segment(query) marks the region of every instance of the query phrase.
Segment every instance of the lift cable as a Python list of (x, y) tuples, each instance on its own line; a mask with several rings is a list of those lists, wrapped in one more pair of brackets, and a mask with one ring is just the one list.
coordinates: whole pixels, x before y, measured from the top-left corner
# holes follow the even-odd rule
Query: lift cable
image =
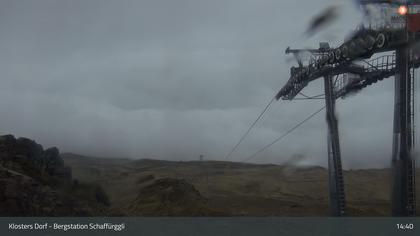
[(322, 98), (313, 97), (309, 98), (295, 98), (292, 100), (325, 100), (325, 98)]
[(304, 100), (319, 99), (326, 99), (320, 96), (325, 96), (325, 94), (321, 94), (313, 96), (309, 96), (303, 93), (304, 92), (299, 92), (300, 95), (304, 97), (302, 98), (294, 98), (294, 100)]
[(299, 94), (306, 98), (310, 98), (310, 96), (308, 96), (302, 92), (299, 92)]
[(271, 105), (276, 99), (275, 95), (269, 102), (266, 106), (262, 111), (244, 134), (239, 140), (236, 144), (231, 150), (225, 157), (225, 159), (228, 159), (234, 152), (239, 146), (246, 137), (257, 123), (262, 117), (267, 110), (268, 110)]
[(312, 118), (326, 108), (325, 107), (324, 105), (323, 107), (316, 111), (293, 127), (290, 129), (285, 133), (276, 139), (259, 150), (242, 161), (240, 162), (242, 163), (247, 162), (256, 157), (256, 156), (264, 151), (276, 143), (280, 141), (299, 127)]

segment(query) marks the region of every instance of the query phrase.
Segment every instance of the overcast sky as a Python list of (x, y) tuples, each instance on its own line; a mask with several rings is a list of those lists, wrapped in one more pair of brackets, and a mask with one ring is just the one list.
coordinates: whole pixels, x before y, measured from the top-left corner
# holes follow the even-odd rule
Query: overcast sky
[[(317, 47), (319, 41), (328, 41), (337, 46), (359, 22), (361, 16), (351, 0), (312, 0), (304, 1), (286, 0), (73, 0), (0, 0), (0, 132), (32, 138), (46, 147), (57, 146), (63, 152), (71, 152), (88, 155), (112, 157), (151, 158), (174, 160), (195, 160), (203, 153), (206, 159), (222, 160), (271, 98), (289, 78), (289, 67), (295, 64), (283, 53), (286, 47)], [(379, 167), (388, 166), (391, 158), (393, 102), (393, 79), (388, 79), (366, 89), (357, 95), (337, 102), (341, 139), (343, 164), (346, 168)], [(277, 137), (324, 105), (322, 101), (281, 101), (275, 103), (256, 128), (231, 157), (232, 161), (240, 161)], [(281, 163), (297, 155), (305, 155), (302, 164), (327, 165), (325, 113), (321, 113), (287, 138), (260, 155), (253, 161), (260, 163)], [(302, 37), (311, 19), (331, 4), (340, 6), (340, 16), (332, 25), (310, 38)], [(305, 92), (313, 95), (322, 93), (322, 81), (312, 83)]]

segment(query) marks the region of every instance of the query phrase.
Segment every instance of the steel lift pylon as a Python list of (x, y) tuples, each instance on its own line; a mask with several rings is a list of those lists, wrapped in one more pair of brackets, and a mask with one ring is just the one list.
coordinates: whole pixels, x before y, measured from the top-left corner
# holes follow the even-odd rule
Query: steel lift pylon
[(328, 146), (328, 163), (329, 177), (330, 201), (331, 215), (335, 216), (339, 216), (344, 215), (345, 211), (345, 199), (344, 184), (341, 161), (341, 155), (339, 139), (338, 123), (336, 118), (335, 111), (335, 103), (334, 90), (333, 85), (332, 76), (325, 76), (324, 79), (325, 101), (326, 105), (326, 117), (328, 128), (328, 134), (327, 138)]
[[(292, 53), (296, 55), (300, 52), (309, 52), (311, 56), (307, 63), (303, 63), (301, 59), (297, 57), (299, 66), (291, 68), (291, 77), (276, 96), (277, 99), (294, 100), (310, 82), (320, 78), (324, 78), (324, 84), (328, 131), (328, 156), (329, 178), (329, 190), (331, 214), (335, 216), (345, 216), (345, 199), (343, 175), (342, 170), (338, 124), (335, 114), (335, 99), (343, 98), (381, 80), (395, 76), (394, 130), (392, 159), (393, 167), (392, 210), (394, 216), (415, 216), (415, 165), (411, 153), (414, 141), (414, 86), (413, 71), (420, 66), (420, 59), (409, 55), (409, 48), (420, 36), (419, 32), (412, 33), (410, 38), (406, 37), (407, 33), (405, 29), (367, 29), (361, 28), (356, 31), (354, 36), (336, 48), (329, 48), (329, 44), (321, 43), (319, 49), (303, 50), (287, 48), (286, 53)], [(374, 59), (370, 59), (375, 53), (396, 52), (391, 55), (384, 55)], [(333, 82), (333, 77), (337, 78)]]
[(415, 183), (415, 161), (412, 155), (412, 151), (414, 147), (414, 129), (413, 125), (414, 121), (414, 100), (412, 94), (414, 95), (413, 81), (414, 77), (409, 68), (409, 60), (410, 56), (408, 48), (403, 48), (396, 51), (397, 70), (398, 72), (395, 76), (395, 90), (394, 113), (393, 142), (392, 167), (393, 182), (392, 189), (392, 214), (395, 216), (416, 216)]

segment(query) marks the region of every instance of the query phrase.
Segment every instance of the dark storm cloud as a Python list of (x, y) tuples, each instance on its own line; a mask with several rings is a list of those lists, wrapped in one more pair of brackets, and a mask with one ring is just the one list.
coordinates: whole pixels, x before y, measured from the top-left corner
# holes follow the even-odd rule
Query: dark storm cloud
[[(316, 47), (319, 40), (333, 40), (335, 44), (340, 43), (344, 37), (358, 22), (360, 15), (348, 1), (339, 1), (341, 14), (334, 24), (309, 40), (300, 37), (311, 19), (328, 6), (338, 1), (308, 1), (299, 5), (295, 1), (257, 0), (216, 0), (210, 1), (184, 0), (114, 1), (92, 0), (58, 1), (54, 0), (24, 1), (3, 0), (0, 4), (0, 61), (1, 84), (0, 89), (1, 132), (30, 137), (47, 146), (56, 145), (62, 150), (92, 155), (181, 160), (196, 159), (202, 153), (209, 159), (221, 159), (248, 127), (268, 101), (288, 79), (290, 64), (283, 53), (286, 47)], [(392, 102), (392, 81), (386, 81), (339, 103), (339, 115), (345, 166), (382, 166), (389, 163), (390, 153)], [(326, 127), (322, 113), (281, 143), (261, 155), (255, 162), (283, 162), (296, 155), (303, 155), (302, 164), (326, 164)], [(322, 102), (277, 102), (231, 159), (240, 161), (322, 106)], [(322, 83), (315, 82), (305, 92), (312, 94), (322, 93)]]

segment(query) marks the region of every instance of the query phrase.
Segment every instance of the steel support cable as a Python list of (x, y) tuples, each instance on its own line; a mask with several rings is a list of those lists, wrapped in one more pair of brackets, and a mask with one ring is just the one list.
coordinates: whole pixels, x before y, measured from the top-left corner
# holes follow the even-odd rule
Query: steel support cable
[(290, 129), (285, 133), (276, 139), (259, 150), (242, 161), (241, 162), (241, 163), (246, 162), (256, 157), (256, 156), (264, 151), (273, 145), (280, 141), (286, 137), (295, 130), (302, 125), (315, 116), (323, 110), (325, 109), (325, 106), (323, 106), (323, 107), (316, 111), (293, 127)]
[(314, 97), (316, 98), (295, 98), (292, 100), (323, 100), (326, 98), (318, 98)]
[(316, 98), (321, 97), (326, 95), (324, 94), (320, 94), (318, 95), (312, 96), (312, 98)]
[(276, 99), (275, 95), (269, 102), (266, 106), (258, 116), (254, 122), (251, 125), (248, 129), (239, 140), (236, 144), (225, 157), (225, 159), (228, 159), (235, 151), (243, 141), (250, 132), (254, 127), (257, 123), (262, 117), (269, 108), (271, 105)]
[[(304, 97), (305, 98), (294, 98), (295, 101), (296, 99), (299, 100), (312, 99), (316, 99), (320, 97), (325, 95), (326, 94), (322, 94), (314, 96), (309, 96), (301, 92), (298, 93)], [(325, 98), (320, 98), (323, 99)]]
[(306, 98), (310, 98), (310, 97), (306, 95), (302, 92), (299, 92), (299, 94)]
[(334, 81), (333, 86), (335, 89), (339, 80), (339, 76), (341, 75), (338, 75), (340, 74), (336, 75)]

